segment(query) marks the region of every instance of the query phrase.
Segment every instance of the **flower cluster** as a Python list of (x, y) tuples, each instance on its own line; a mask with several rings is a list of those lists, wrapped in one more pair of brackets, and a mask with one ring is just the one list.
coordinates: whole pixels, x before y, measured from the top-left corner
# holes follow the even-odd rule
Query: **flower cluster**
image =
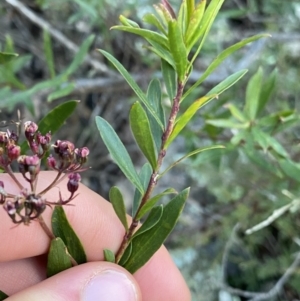
[[(74, 144), (68, 141), (57, 140), (54, 144), (51, 145), (51, 133), (49, 132), (43, 135), (38, 131), (38, 126), (34, 122), (28, 121), (24, 123), (24, 134), (32, 154), (30, 155), (21, 154), (22, 149), (18, 143), (19, 138), (19, 134), (9, 130), (5, 132), (0, 132), (0, 168), (10, 175), (20, 189), (20, 193), (17, 195), (11, 194), (6, 191), (3, 181), (0, 181), (0, 203), (14, 223), (27, 225), (33, 220), (39, 218), (46, 208), (46, 206), (57, 205), (66, 205), (76, 197), (75, 193), (78, 189), (81, 178), (79, 173), (87, 169), (82, 167), (87, 161), (89, 151), (87, 147), (79, 148), (75, 148)], [(58, 173), (52, 183), (42, 191), (38, 192), (36, 185), (42, 161), (46, 156), (47, 166)], [(62, 181), (66, 177), (68, 177), (67, 188), (71, 195), (67, 199), (63, 199), (60, 191), (58, 201), (54, 203), (47, 201), (45, 197), (45, 193)], [(15, 161), (19, 171), (31, 187), (25, 188), (16, 177), (11, 166)], [(54, 151), (54, 154), (47, 155), (52, 147)], [(17, 128), (18, 132), (20, 123)]]

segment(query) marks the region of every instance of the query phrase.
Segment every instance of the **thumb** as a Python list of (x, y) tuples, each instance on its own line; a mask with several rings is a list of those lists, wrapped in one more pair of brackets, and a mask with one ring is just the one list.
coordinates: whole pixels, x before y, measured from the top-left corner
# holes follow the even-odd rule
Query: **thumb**
[(133, 276), (121, 267), (111, 263), (105, 262), (92, 262), (71, 268), (45, 280), (14, 295), (6, 299), (8, 301), (63, 301), (67, 300), (78, 301), (95, 301), (99, 300), (104, 301), (142, 301), (140, 290)]

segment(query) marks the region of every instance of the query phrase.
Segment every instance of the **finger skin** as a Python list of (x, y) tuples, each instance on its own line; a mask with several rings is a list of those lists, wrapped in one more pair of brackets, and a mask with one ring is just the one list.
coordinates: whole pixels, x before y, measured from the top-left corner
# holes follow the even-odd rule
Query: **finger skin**
[[(80, 185), (79, 194), (72, 202), (73, 206), (64, 206), (65, 211), (72, 226), (79, 237), (86, 251), (88, 261), (96, 261), (103, 260), (103, 254), (102, 250), (106, 248), (116, 252), (124, 235), (124, 229), (113, 210), (111, 204), (95, 193), (83, 185)], [(161, 247), (147, 264), (134, 274), (142, 291), (143, 301), (161, 301), (165, 300), (180, 301), (190, 301), (190, 293), (180, 273), (173, 262), (165, 248)], [(7, 262), (15, 260), (37, 256), (47, 253), (49, 246), (49, 238), (41, 228), (38, 222), (33, 222), (28, 226), (20, 225), (15, 228), (5, 211), (0, 209), (1, 230), (0, 233), (0, 262)], [(59, 190), (65, 199), (69, 196), (66, 186), (67, 180), (59, 184), (59, 188), (54, 188), (46, 194), (47, 200), (51, 202), (57, 201)], [(38, 186), (38, 191), (44, 189), (55, 178), (55, 173), (51, 172), (41, 172), (39, 177)], [(0, 174), (0, 180), (4, 182), (4, 188), (9, 193), (19, 193), (19, 189), (7, 174)], [(5, 279), (5, 275), (0, 272), (0, 284), (5, 283), (9, 290), (15, 292), (19, 290), (17, 283), (9, 284)], [(47, 207), (43, 217), (50, 228), (51, 209)], [(19, 180), (23, 177), (18, 175)], [(35, 280), (40, 281), (45, 278)]]
[(106, 262), (95, 262), (91, 263), (87, 263), (67, 270), (60, 273), (26, 289), (6, 299), (8, 301), (65, 301), (67, 300), (78, 301), (82, 300), (83, 290), (88, 283), (95, 275), (100, 274), (108, 270), (118, 272), (124, 274), (135, 288), (137, 298), (136, 301), (141, 301), (142, 299), (140, 290), (136, 281), (133, 276), (120, 266)]

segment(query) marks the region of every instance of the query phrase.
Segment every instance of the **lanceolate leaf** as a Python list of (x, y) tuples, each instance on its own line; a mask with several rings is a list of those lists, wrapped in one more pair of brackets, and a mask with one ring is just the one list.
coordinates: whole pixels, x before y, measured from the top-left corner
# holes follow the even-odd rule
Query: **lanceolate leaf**
[(167, 35), (167, 33), (164, 27), (158, 18), (153, 14), (147, 13), (149, 14), (147, 14), (143, 17), (143, 21), (151, 25), (153, 25), (160, 31), (165, 35)]
[(188, 45), (187, 46), (188, 54), (192, 48), (194, 44), (198, 43), (198, 46), (196, 51), (190, 63), (191, 67), (193, 63), (197, 57), (201, 50), (206, 38), (215, 19), (217, 14), (221, 7), (224, 1), (225, 0), (212, 0), (209, 5), (205, 11), (204, 15), (200, 24), (200, 30), (196, 31), (197, 34), (193, 36), (193, 41)]
[[(153, 172), (151, 167), (149, 163), (145, 163), (147, 164), (144, 164), (139, 174), (139, 177), (143, 187), (143, 188), (145, 192), (147, 188), (149, 183), (152, 172)], [(132, 212), (132, 216), (135, 216), (138, 208), (141, 202), (143, 195), (136, 189), (135, 191), (133, 203)]]
[(147, 218), (143, 224), (137, 231), (134, 235), (132, 239), (133, 239), (139, 235), (140, 235), (146, 232), (155, 226), (159, 221), (162, 216), (163, 212), (163, 205), (153, 207), (149, 214)]
[(0, 65), (8, 62), (12, 60), (18, 56), (18, 54), (14, 53), (0, 52)]
[(211, 95), (215, 94), (219, 95), (225, 91), (232, 86), (244, 76), (248, 71), (247, 69), (243, 69), (231, 75), (224, 80), (207, 93), (207, 95)]
[(161, 246), (167, 237), (174, 227), (182, 211), (190, 189), (186, 189), (176, 196), (164, 207), (162, 216), (157, 224), (149, 230), (139, 235), (132, 240), (132, 251), (130, 256), (124, 266), (129, 272), (133, 273), (143, 266)]
[(233, 117), (235, 117), (238, 121), (242, 122), (246, 122), (247, 120), (247, 118), (244, 113), (240, 111), (238, 107), (231, 103), (227, 104), (224, 106), (229, 109)]
[(61, 98), (68, 95), (75, 89), (75, 84), (73, 83), (68, 84), (64, 85), (66, 86), (60, 87), (53, 92), (48, 95), (47, 100), (49, 102), (51, 102), (56, 99)]
[(275, 70), (268, 76), (266, 81), (263, 84), (259, 99), (259, 102), (257, 110), (257, 114), (259, 114), (265, 107), (268, 101), (270, 100), (271, 96), (275, 89), (276, 83), (277, 73), (277, 69), (273, 69)]
[(207, 103), (217, 95), (211, 95), (209, 96), (205, 96), (199, 99), (192, 103), (188, 109), (180, 116), (176, 122), (175, 126), (172, 133), (169, 138), (166, 142), (166, 147), (168, 147), (172, 141), (176, 138), (181, 131), (188, 123), (195, 114), (203, 105)]
[(187, 62), (188, 64), (187, 57), (187, 53), (185, 45), (183, 39), (182, 33), (177, 21), (173, 20), (169, 22), (168, 31), (169, 48), (174, 60), (178, 77), (181, 82), (185, 79), (186, 74)]
[(288, 159), (281, 159), (277, 162), (279, 162), (279, 165), (283, 172), (289, 177), (297, 181), (298, 182), (300, 182), (300, 176), (299, 178), (300, 172), (300, 164), (298, 164)]
[(259, 106), (260, 94), (262, 86), (262, 83), (263, 73), (261, 68), (260, 67), (256, 74), (251, 77), (247, 86), (246, 93), (246, 98), (244, 112), (249, 116), (250, 120), (254, 120), (257, 114), (257, 113)]
[(101, 52), (117, 69), (127, 82), (136, 94), (141, 102), (143, 103), (156, 120), (161, 127), (162, 128), (163, 128), (163, 124), (161, 122), (153, 109), (150, 104), (149, 104), (146, 96), (136, 83), (128, 72), (121, 63), (117, 61), (112, 55), (107, 52), (103, 50), (99, 49), (99, 52)]
[(182, 1), (178, 14), (177, 21), (178, 19), (178, 24), (184, 38), (188, 25), (188, 18), (187, 9), (187, 5), (186, 1)]
[[(68, 117), (73, 113), (77, 106), (78, 102), (79, 101), (68, 101), (56, 107), (51, 111), (42, 119), (40, 121), (38, 124), (38, 129), (44, 136), (47, 132), (51, 131), (52, 135), (56, 133), (63, 125)], [(27, 142), (23, 142), (21, 148), (22, 148), (22, 152), (24, 152), (29, 148)]]
[(167, 189), (163, 192), (149, 199), (143, 206), (139, 212), (137, 216), (138, 221), (139, 220), (154, 207), (157, 203), (164, 195), (171, 194), (177, 194), (177, 192), (175, 189), (171, 188), (170, 188), (168, 189)]
[(4, 300), (9, 297), (8, 296), (8, 294), (7, 296), (4, 292), (0, 291), (0, 301)]
[(197, 149), (187, 154), (179, 159), (173, 163), (164, 171), (158, 176), (161, 177), (172, 168), (187, 158), (202, 152), (217, 149), (225, 148), (224, 146), (220, 145), (217, 145), (213, 146), (202, 148)]
[(46, 61), (51, 79), (52, 77), (53, 79), (56, 75), (55, 74), (55, 67), (53, 55), (51, 39), (50, 35), (48, 31), (44, 29), (43, 35), (44, 49), (46, 60)]
[[(147, 97), (149, 102), (152, 106), (159, 117), (165, 128), (165, 115), (164, 110), (162, 104), (162, 95), (160, 83), (157, 79), (154, 79), (150, 82), (147, 93)], [(163, 132), (159, 125), (158, 125), (156, 121), (152, 116), (152, 115), (148, 113), (148, 116), (150, 124), (152, 135), (154, 141), (156, 146), (157, 151), (158, 153), (161, 147), (161, 139)]]
[(184, 98), (187, 96), (197, 87), (218, 67), (227, 57), (241, 48), (250, 43), (264, 37), (268, 37), (271, 35), (265, 34), (260, 34), (245, 39), (229, 47), (223, 51), (216, 57), (203, 74), (195, 84), (185, 93)]
[(162, 35), (150, 30), (140, 28), (136, 28), (118, 25), (119, 26), (114, 26), (110, 29), (115, 29), (124, 31), (132, 33), (140, 36), (146, 39), (150, 44), (152, 40), (153, 41), (156, 43), (157, 43), (166, 49), (168, 49), (168, 43), (167, 38)]
[(103, 141), (107, 148), (111, 156), (115, 162), (119, 167), (130, 182), (143, 194), (144, 190), (141, 182), (135, 170), (134, 166), (128, 153), (126, 149), (121, 141), (110, 124), (101, 117), (97, 116), (96, 119), (96, 124), (99, 131)]
[(114, 253), (110, 250), (109, 249), (105, 249), (103, 250), (104, 254), (105, 261), (113, 263), (115, 263), (115, 257)]
[(126, 212), (124, 201), (122, 194), (118, 188), (119, 187), (114, 186), (113, 188), (112, 186), (109, 192), (109, 199), (112, 204), (113, 208), (119, 219), (123, 225), (127, 233), (128, 229), (128, 225), (127, 221)]
[(205, 8), (206, 4), (206, 0), (201, 0), (194, 11), (192, 13), (188, 27), (185, 37), (185, 41), (188, 49), (191, 49), (193, 45), (197, 42), (197, 38), (199, 38), (198, 34), (201, 32), (201, 23)]
[(50, 277), (72, 267), (71, 257), (70, 256), (64, 243), (62, 239), (58, 237), (58, 238), (53, 239), (51, 242), (50, 249), (48, 254), (47, 267), (47, 277)]
[(69, 76), (76, 71), (85, 58), (87, 53), (88, 53), (89, 49), (93, 42), (95, 38), (95, 35), (90, 35), (89, 37), (84, 40), (76, 54), (72, 62), (68, 68), (64, 71), (63, 76), (67, 77)]
[(119, 19), (124, 26), (127, 26), (135, 28), (139, 28), (139, 25), (135, 22), (129, 19), (122, 15), (120, 15)]
[(174, 98), (176, 93), (177, 85), (176, 78), (176, 74), (174, 68), (166, 61), (162, 59), (161, 62), (162, 75), (163, 75), (164, 82), (166, 86), (167, 93), (171, 102)]
[(138, 101), (132, 105), (129, 116), (131, 129), (138, 145), (141, 150), (155, 171), (156, 165), (156, 149), (152, 134), (148, 117), (142, 106)]
[(62, 206), (56, 206), (53, 211), (51, 220), (53, 233), (57, 238), (61, 238), (67, 248), (68, 251), (79, 265), (86, 262), (86, 257), (84, 249), (79, 239), (71, 226), (68, 221), (66, 215)]

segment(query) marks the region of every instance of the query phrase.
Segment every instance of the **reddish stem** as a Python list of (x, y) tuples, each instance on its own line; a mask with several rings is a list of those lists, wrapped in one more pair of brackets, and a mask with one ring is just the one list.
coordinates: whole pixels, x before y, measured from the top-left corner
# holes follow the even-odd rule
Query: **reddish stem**
[(150, 178), (148, 186), (139, 206), (130, 226), (127, 233), (124, 234), (123, 240), (117, 253), (115, 262), (118, 263), (125, 251), (139, 223), (137, 217), (141, 209), (148, 200), (149, 200), (154, 189), (157, 184), (157, 177), (164, 158), (166, 154), (166, 143), (172, 132), (175, 124), (176, 117), (179, 111), (180, 104), (180, 100), (183, 94), (184, 84), (182, 83), (178, 83), (177, 93), (173, 101), (172, 109), (171, 110), (166, 129), (162, 136), (162, 141), (161, 148), (158, 155), (156, 168), (153, 172)]

